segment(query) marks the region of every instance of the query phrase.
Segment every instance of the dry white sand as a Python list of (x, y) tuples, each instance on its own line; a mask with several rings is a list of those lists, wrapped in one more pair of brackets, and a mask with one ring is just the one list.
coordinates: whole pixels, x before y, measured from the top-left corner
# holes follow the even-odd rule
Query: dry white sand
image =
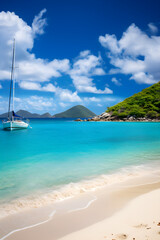
[(133, 240), (160, 240), (160, 189), (158, 189), (138, 197), (130, 202), (127, 206), (118, 212), (113, 215), (113, 216), (95, 224), (86, 228), (68, 235), (59, 240), (90, 240), (88, 239), (97, 240), (103, 239), (110, 240), (120, 240), (124, 239)]

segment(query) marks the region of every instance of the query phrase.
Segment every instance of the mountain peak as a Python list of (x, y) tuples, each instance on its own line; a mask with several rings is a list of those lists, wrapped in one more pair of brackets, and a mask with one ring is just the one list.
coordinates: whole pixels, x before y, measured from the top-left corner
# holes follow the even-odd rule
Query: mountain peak
[(96, 116), (96, 114), (91, 111), (87, 108), (82, 105), (77, 105), (75, 106), (74, 106), (67, 110), (58, 114), (56, 114), (52, 117), (57, 118), (87, 118)]

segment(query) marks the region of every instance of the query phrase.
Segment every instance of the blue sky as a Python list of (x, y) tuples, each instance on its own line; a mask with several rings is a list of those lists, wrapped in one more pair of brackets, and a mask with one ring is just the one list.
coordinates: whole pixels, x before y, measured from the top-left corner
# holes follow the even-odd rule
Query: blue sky
[(48, 111), (52, 114), (63, 111), (75, 105), (80, 104), (84, 105), (93, 111), (98, 114), (106, 110), (106, 108), (159, 81), (160, 77), (160, 41), (159, 30), (160, 26), (159, 11), (160, 4), (158, 0), (139, 1), (113, 0), (82, 0), (32, 1), (6, 0), (1, 3), (0, 8), (0, 108), (0, 112), (6, 112), (8, 107), (9, 84), (12, 48), (13, 38), (16, 37), (16, 97), (15, 110), (24, 109), (33, 112), (43, 113)]

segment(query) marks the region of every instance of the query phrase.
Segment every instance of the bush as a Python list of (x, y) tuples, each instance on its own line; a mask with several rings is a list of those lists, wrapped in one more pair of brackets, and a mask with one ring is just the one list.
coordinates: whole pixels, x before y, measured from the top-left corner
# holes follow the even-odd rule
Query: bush
[(117, 110), (116, 112), (115, 110), (112, 114), (112, 116), (117, 116), (118, 114)]
[(118, 118), (123, 119), (123, 118), (127, 118), (128, 114), (127, 112), (122, 112), (118, 114)]
[(151, 118), (156, 118), (158, 115), (156, 111), (150, 111), (147, 113), (147, 117), (153, 119)]

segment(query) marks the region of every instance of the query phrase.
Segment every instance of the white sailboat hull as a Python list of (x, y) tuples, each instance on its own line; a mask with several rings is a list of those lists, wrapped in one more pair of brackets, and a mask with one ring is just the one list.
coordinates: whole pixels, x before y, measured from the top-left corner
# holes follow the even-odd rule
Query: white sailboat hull
[(5, 121), (7, 122), (3, 122), (3, 129), (8, 130), (24, 129), (28, 128), (29, 124), (23, 121)]

